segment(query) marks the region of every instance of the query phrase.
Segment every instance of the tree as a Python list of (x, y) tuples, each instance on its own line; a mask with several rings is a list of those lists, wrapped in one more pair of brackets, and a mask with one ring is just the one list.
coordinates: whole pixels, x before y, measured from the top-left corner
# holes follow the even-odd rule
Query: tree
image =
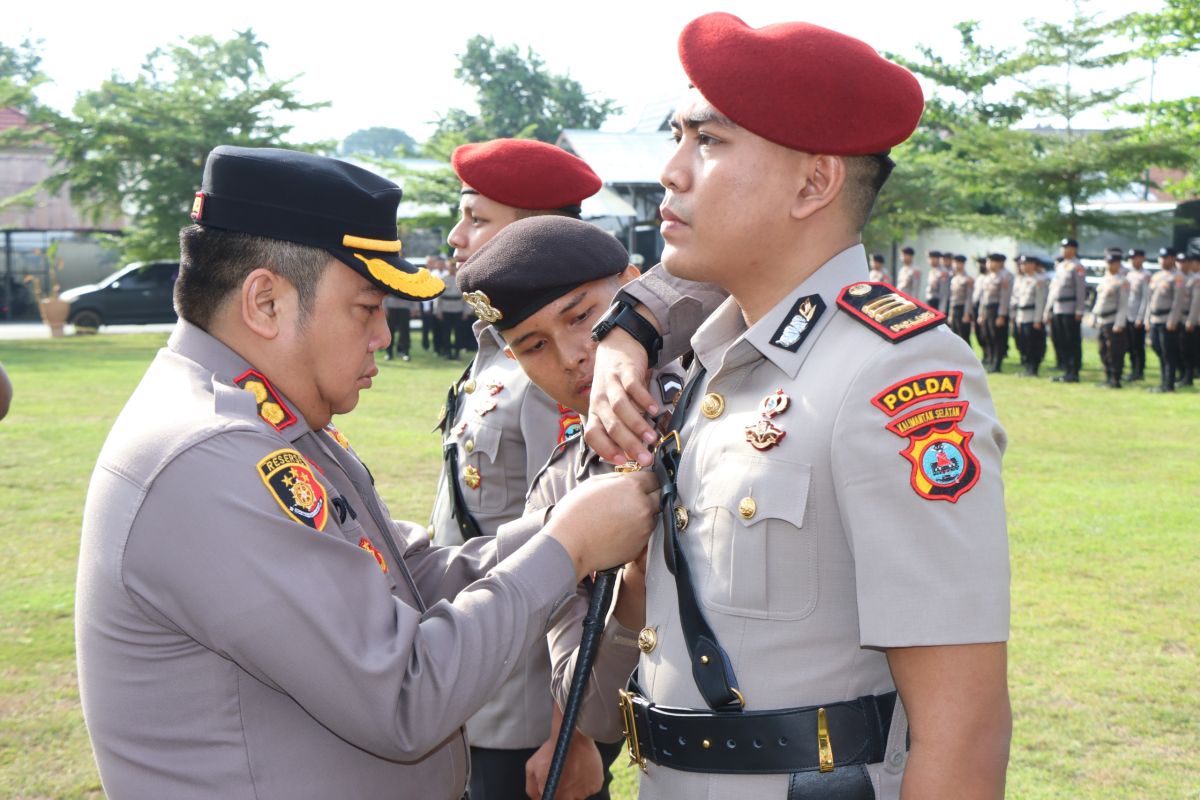
[(290, 80), (274, 81), (266, 76), (263, 57), (266, 47), (249, 29), (224, 42), (202, 35), (151, 52), (133, 80), (114, 75), (98, 88), (80, 95), (71, 114), (55, 118), (53, 142), (60, 169), (47, 182), (52, 192), (69, 183), (72, 199), (96, 217), (106, 209), (120, 208), (132, 220), (120, 245), (127, 258), (144, 259), (168, 257), (178, 252), (177, 239), (199, 185), (206, 155), (215, 145), (281, 146), (292, 127), (275, 121), (276, 114), (322, 108), (326, 103), (304, 104), (297, 100)]
[[(1125, 29), (1139, 44), (1137, 55), (1154, 61), (1200, 52), (1200, 0), (1165, 0), (1160, 11), (1136, 13), (1125, 19)], [(1149, 141), (1158, 138), (1176, 138), (1182, 146), (1191, 148), (1193, 157), (1186, 166), (1186, 175), (1180, 180), (1169, 184), (1168, 188), (1181, 197), (1200, 195), (1200, 96), (1194, 96), (1168, 101), (1155, 101), (1127, 106), (1127, 110), (1145, 115), (1145, 124), (1142, 133)]]
[[(1143, 182), (1149, 166), (1177, 166), (1187, 159), (1186, 149), (1173, 139), (1123, 129), (1079, 131), (1075, 120), (1084, 110), (1110, 107), (1131, 88), (1125, 85), (1094, 91), (1079, 90), (1079, 72), (1106, 69), (1131, 57), (1130, 49), (1119, 46), (1120, 22), (1101, 22), (1077, 9), (1066, 24), (1029, 21), (1030, 42), (1019, 52), (996, 50), (978, 44), (974, 22), (958, 25), (963, 41), (963, 58), (952, 67), (923, 47), (924, 62), (905, 64), (936, 84), (935, 94), (913, 147), (935, 157), (917, 162), (931, 173), (923, 181), (949, 194), (925, 210), (944, 215), (934, 223), (987, 234), (1003, 233), (1048, 244), (1065, 235), (1077, 236), (1083, 227), (1135, 231), (1147, 221), (1136, 215), (1113, 216), (1085, 208), (1089, 202), (1107, 193), (1125, 191)], [(1065, 129), (1015, 128), (1014, 123), (1046, 119), (1064, 125)], [(996, 93), (1010, 83), (1015, 91), (999, 100)], [(920, 226), (922, 216), (910, 221)]]
[(543, 60), (530, 48), (523, 56), (516, 44), (500, 48), (492, 38), (478, 35), (468, 40), (466, 52), (461, 55), (455, 76), (477, 90), (478, 114), (453, 108), (441, 119), (434, 137), (434, 147), (440, 137), (458, 135), (467, 141), (484, 141), (500, 137), (533, 138), (552, 143), (565, 128), (597, 128), (611, 114), (619, 110), (613, 100), (605, 98), (592, 99), (579, 83), (568, 76), (552, 74), (546, 70)]
[(403, 130), (387, 127), (373, 127), (352, 132), (343, 142), (340, 151), (344, 155), (360, 154), (383, 158), (388, 158), (398, 155), (407, 156), (415, 154), (418, 149), (416, 141)]
[(37, 48), (38, 44), (26, 39), (13, 48), (0, 42), (0, 109), (14, 109), (22, 113), (34, 124), (28, 127), (15, 127), (0, 132), (0, 145), (7, 146), (24, 143), (37, 138), (39, 132), (36, 126), (43, 107), (36, 100), (36, 88), (47, 80), (41, 69), (41, 58)]

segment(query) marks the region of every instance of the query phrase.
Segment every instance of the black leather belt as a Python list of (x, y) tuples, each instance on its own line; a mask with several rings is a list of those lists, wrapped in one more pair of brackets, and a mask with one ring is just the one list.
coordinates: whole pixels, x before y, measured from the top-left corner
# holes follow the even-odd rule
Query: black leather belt
[(620, 702), (630, 756), (644, 771), (647, 762), (679, 770), (704, 773), (744, 774), (826, 772), (848, 765), (877, 763), (883, 760), (897, 692), (810, 707), (734, 713), (715, 713), (711, 711), (658, 706), (634, 691), (620, 691)]
[(1023, 305), (1018, 307), (1018, 310), (1032, 310), (1036, 308), (1036, 304), (1031, 304), (1029, 305)]

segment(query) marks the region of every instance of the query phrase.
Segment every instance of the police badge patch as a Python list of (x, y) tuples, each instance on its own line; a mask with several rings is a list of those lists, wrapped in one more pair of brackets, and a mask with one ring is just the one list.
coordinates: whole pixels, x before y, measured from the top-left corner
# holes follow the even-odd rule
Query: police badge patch
[(918, 495), (928, 500), (943, 500), (953, 503), (975, 485), (979, 476), (979, 462), (968, 447), (974, 433), (961, 431), (957, 422), (952, 422), (947, 426), (934, 424), (911, 432), (909, 446), (900, 453), (912, 463), (911, 485)]
[(560, 415), (559, 420), (559, 432), (557, 442), (558, 445), (581, 432), (583, 428), (581, 416), (575, 411), (561, 404), (556, 404)]
[(799, 298), (796, 303), (772, 337), (771, 344), (794, 353), (798, 350), (826, 308), (825, 303), (819, 295), (809, 295)]
[(258, 462), (257, 469), (266, 487), (288, 517), (318, 531), (323, 531), (328, 517), (327, 496), (324, 488), (313, 473), (308, 463), (296, 450), (282, 449), (273, 452)]

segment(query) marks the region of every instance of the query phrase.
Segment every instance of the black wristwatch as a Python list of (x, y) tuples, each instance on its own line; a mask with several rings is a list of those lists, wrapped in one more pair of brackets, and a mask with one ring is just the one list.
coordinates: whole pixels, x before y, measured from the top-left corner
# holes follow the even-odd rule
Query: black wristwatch
[(617, 299), (605, 314), (592, 329), (592, 338), (599, 343), (614, 327), (620, 327), (632, 336), (646, 350), (649, 367), (655, 367), (663, 342), (662, 336), (652, 324), (634, 310), (633, 304), (624, 299)]

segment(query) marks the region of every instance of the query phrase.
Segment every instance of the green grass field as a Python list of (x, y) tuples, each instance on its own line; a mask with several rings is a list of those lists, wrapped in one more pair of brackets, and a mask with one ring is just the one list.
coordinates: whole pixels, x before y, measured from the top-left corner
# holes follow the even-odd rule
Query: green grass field
[[(1005, 470), (1013, 571), (1013, 619), (1009, 669), (1015, 725), (1007, 795), (1016, 798), (1200, 798), (1200, 394), (1188, 389), (1166, 397), (1132, 389), (1113, 392), (1096, 388), (1095, 343), (1089, 342), (1084, 383), (1070, 386), (1006, 375), (993, 376), (993, 393), (1010, 438)], [(148, 334), (0, 343), (0, 358), (17, 388), (13, 409), (0, 426), (0, 756), (0, 797), (76, 798), (102, 795), (78, 705), (72, 637), (73, 590), (82, 504), (92, 466), (109, 426), (165, 336)], [(429, 432), (446, 386), (464, 366), (418, 356), (412, 363), (388, 362), (354, 414), (337, 422), (370, 466), (395, 515), (423, 522), (427, 518), (439, 465), (438, 437)], [(619, 771), (617, 797), (636, 796), (636, 779), (630, 770)], [(1153, 354), (1146, 374), (1158, 375)]]

